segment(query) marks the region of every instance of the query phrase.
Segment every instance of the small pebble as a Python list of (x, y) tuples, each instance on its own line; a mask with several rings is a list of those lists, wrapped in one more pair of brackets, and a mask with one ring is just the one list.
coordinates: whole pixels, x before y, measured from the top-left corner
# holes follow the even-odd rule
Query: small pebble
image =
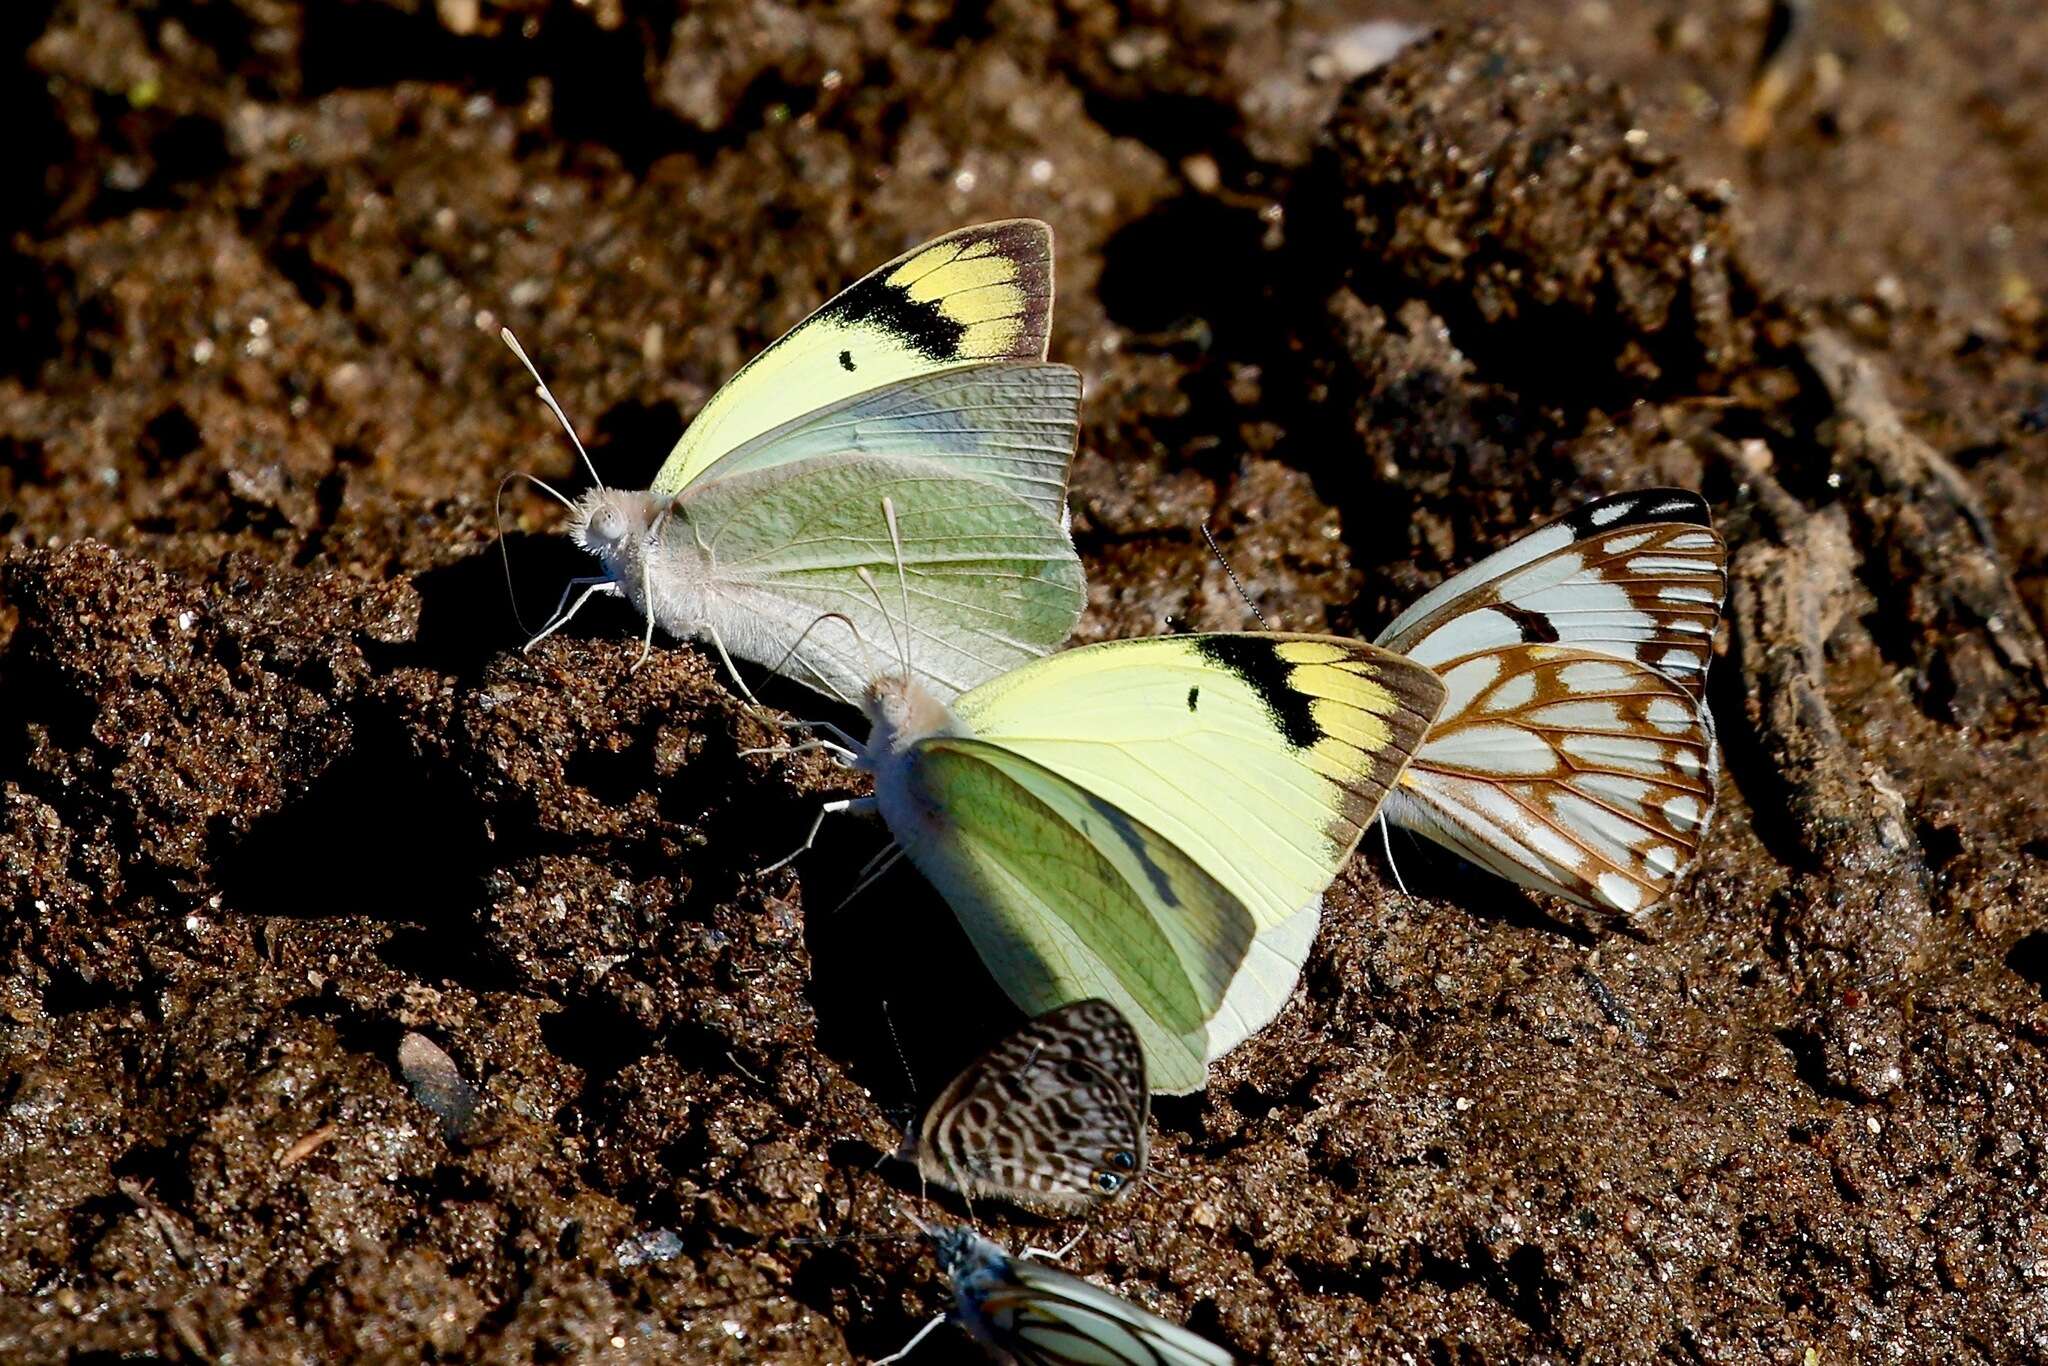
[(662, 1228), (639, 1233), (621, 1242), (613, 1253), (621, 1269), (630, 1268), (651, 1262), (665, 1262), (682, 1254), (684, 1245), (679, 1235), (672, 1230)]
[(409, 1031), (401, 1041), (398, 1052), (400, 1068), (417, 1101), (440, 1118), (444, 1132), (451, 1142), (460, 1142), (468, 1132), (479, 1100), (478, 1093), (462, 1076), (454, 1060), (439, 1046), (422, 1034)]

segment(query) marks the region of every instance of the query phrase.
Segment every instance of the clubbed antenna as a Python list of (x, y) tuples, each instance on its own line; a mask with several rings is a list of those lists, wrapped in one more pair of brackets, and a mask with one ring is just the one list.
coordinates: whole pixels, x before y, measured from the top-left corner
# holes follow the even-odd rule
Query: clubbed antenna
[(1256, 604), (1248, 594), (1206, 523), (1201, 528), (1203, 536), (1214, 556), (1223, 569), (1234, 589), (1245, 603), (1262, 630), (1271, 630)]
[(596, 486), (601, 490), (606, 487), (572, 425), (535, 366), (507, 326), (501, 329), (501, 338), (523, 364), (535, 381), (539, 395), (557, 418), (589, 472)]

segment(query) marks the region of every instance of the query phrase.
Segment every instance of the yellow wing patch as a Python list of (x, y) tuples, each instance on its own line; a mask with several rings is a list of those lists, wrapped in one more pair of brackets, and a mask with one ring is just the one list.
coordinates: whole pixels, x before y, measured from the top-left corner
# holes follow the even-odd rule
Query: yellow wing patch
[(1430, 670), (1366, 643), (1321, 636), (1218, 634), (1117, 641), (1064, 652), (1017, 669), (959, 698), (955, 711), (977, 737), (1027, 757), (1117, 806), (1177, 846), (1248, 907), (1262, 930), (1281, 924), (1322, 892), (1351, 853), (1443, 703), (1443, 686)]
[(675, 446), (650, 487), (659, 495), (680, 492), (723, 455), (765, 432), (844, 399), (934, 371), (980, 362), (1045, 359), (1052, 303), (1052, 251), (1050, 230), (1043, 222), (1019, 219), (961, 228), (897, 258), (841, 292), (747, 364), (713, 395)]

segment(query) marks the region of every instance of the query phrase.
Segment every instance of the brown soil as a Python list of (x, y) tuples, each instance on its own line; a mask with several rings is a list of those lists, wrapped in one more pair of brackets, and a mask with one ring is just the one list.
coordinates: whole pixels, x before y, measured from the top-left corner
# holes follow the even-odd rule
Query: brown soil
[[(1520, 528), (1598, 491), (1679, 481), (1714, 499), (1736, 552), (1728, 645), (1712, 696), (1728, 764), (1705, 862), (1675, 902), (1637, 926), (1590, 925), (1407, 846), (1401, 895), (1371, 852), (1341, 880), (1302, 992), (1197, 1098), (1160, 1105), (1156, 1181), (1096, 1224), (1070, 1263), (1254, 1359), (1382, 1362), (2018, 1361), (2048, 1359), (2048, 757), (2041, 624), (2048, 584), (2048, 21), (2029, 3), (1815, 5), (1748, 100), (1772, 8), (1759, 0), (1531, 4), (1477, 28), (1478, 4), (708, 3), (675, 10), (637, 0), (24, 0), (0, 16), (12, 189), (0, 204), (0, 535), (0, 1360), (844, 1360), (891, 1351), (945, 1298), (925, 1251), (895, 1235), (916, 1181), (872, 1164), (916, 1094), (890, 1044), (883, 1004), (927, 1088), (1010, 1021), (943, 906), (907, 875), (832, 913), (878, 835), (838, 828), (797, 871), (759, 876), (847, 779), (822, 764), (741, 754), (771, 741), (693, 647), (663, 648), (636, 673), (634, 622), (604, 609), (523, 657), (494, 540), (493, 495), (508, 470), (579, 479), (495, 331), (516, 328), (617, 484), (643, 484), (690, 413), (737, 363), (871, 263), (960, 222), (1028, 213), (1054, 222), (1061, 250), (1056, 354), (1089, 380), (1075, 523), (1093, 583), (1085, 638), (1246, 620), (1196, 531), (1210, 520), (1273, 624), (1359, 632)], [(514, 587), (530, 622), (579, 564), (545, 499), (507, 495)], [(1433, 13), (1449, 27), (1350, 84), (1383, 21)], [(987, 1221), (1014, 1245), (1045, 1230)]]

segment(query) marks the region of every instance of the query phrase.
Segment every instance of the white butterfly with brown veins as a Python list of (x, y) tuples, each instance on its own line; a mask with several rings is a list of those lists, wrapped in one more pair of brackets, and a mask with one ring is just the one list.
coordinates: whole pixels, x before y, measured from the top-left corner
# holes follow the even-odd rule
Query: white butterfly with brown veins
[(1714, 802), (1718, 751), (1703, 688), (1726, 587), (1725, 546), (1701, 497), (1685, 490), (1654, 489), (1605, 497), (1527, 535), (1436, 588), (1396, 618), (1375, 642), (1434, 669), (1448, 689), (1445, 706), (1381, 811), (1386, 821), (1430, 838), (1513, 882), (1589, 907), (1630, 916), (1661, 901), (1696, 857)]

